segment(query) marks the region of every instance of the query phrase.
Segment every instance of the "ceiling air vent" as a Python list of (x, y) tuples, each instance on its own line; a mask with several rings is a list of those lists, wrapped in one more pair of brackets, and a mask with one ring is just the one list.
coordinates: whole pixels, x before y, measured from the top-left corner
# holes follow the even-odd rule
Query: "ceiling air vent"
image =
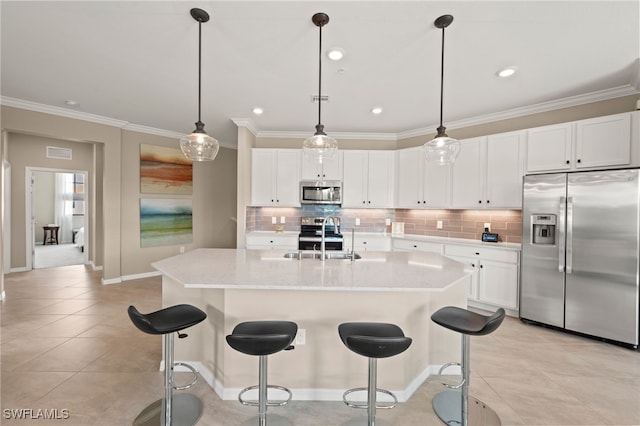
[(329, 100), (329, 96), (327, 95), (318, 96), (317, 94), (313, 94), (312, 96), (311, 94), (311, 102), (314, 103), (318, 102), (319, 97), (321, 101), (322, 102), (328, 102)]
[(72, 150), (69, 148), (56, 147), (50, 146), (46, 146), (46, 157), (49, 158), (55, 159), (72, 160)]

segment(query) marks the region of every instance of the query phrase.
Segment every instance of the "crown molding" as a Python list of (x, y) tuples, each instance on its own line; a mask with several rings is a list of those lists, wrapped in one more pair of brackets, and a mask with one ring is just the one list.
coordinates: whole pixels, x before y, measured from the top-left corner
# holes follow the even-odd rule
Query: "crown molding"
[(231, 121), (238, 127), (243, 127), (248, 129), (253, 135), (253, 136), (257, 136), (259, 132), (254, 122), (249, 118), (231, 118)]
[[(445, 123), (448, 130), (452, 129), (469, 127), (504, 120), (571, 107), (632, 95), (639, 94), (640, 90), (629, 84), (611, 89), (603, 90), (561, 99), (503, 111)], [(434, 124), (430, 126), (398, 133), (398, 140), (412, 137), (423, 136), (436, 133), (435, 130), (438, 124)]]
[[(445, 123), (448, 129), (464, 128), (509, 119), (597, 102), (627, 96), (640, 94), (640, 81), (636, 80), (629, 84), (613, 88), (565, 98), (561, 99), (474, 117)], [(138, 132), (179, 139), (184, 135), (176, 132), (133, 124), (124, 121), (87, 113), (37, 103), (4, 96), (0, 96), (0, 105), (13, 107), (101, 124)], [(403, 139), (434, 134), (438, 123), (412, 130), (395, 133), (331, 132), (331, 136), (337, 139), (350, 140), (373, 140), (396, 141)], [(276, 138), (305, 139), (310, 136), (310, 132), (292, 131), (260, 131), (252, 120), (248, 118), (230, 118), (237, 126), (247, 128), (255, 137)], [(220, 145), (227, 148), (238, 149), (235, 143), (219, 141)]]
[[(374, 140), (397, 141), (397, 133), (370, 133), (348, 132), (330, 132), (330, 136), (337, 139), (348, 140)], [(259, 131), (256, 137), (273, 138), (288, 138), (305, 139), (311, 136), (312, 132), (290, 131)]]
[[(128, 123), (121, 128), (124, 130), (131, 131), (165, 137), (180, 140), (185, 134), (172, 131), (166, 130)], [(218, 141), (220, 146), (227, 148), (233, 149), (237, 149), (237, 145), (228, 143), (229, 142)]]
[[(60, 107), (52, 106), (10, 97), (0, 96), (0, 105), (12, 107), (74, 119), (115, 127), (125, 130), (177, 139), (183, 138), (184, 134), (172, 131), (129, 123), (125, 121), (68, 109)], [(220, 146), (232, 149), (237, 149), (237, 145), (227, 142), (219, 141)]]
[(87, 113), (54, 106), (47, 105), (29, 101), (4, 96), (0, 96), (0, 103), (2, 105), (43, 113), (75, 119), (121, 128), (128, 124), (126, 121), (118, 120), (102, 116)]

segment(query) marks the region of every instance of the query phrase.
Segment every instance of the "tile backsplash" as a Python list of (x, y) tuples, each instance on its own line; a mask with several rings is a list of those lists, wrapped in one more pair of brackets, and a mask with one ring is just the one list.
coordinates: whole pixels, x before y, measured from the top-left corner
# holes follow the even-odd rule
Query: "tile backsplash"
[[(270, 231), (275, 229), (271, 219), (275, 217), (277, 226), (282, 226), (284, 231), (300, 231), (300, 217), (334, 215), (341, 218), (341, 227), (343, 231), (354, 229), (361, 232), (385, 232), (391, 230), (386, 225), (386, 218), (393, 222), (405, 222), (405, 234), (423, 235), (480, 240), (486, 223), (490, 223), (491, 231), (499, 234), (500, 241), (520, 243), (522, 218), (520, 210), (423, 210), (401, 209), (344, 209), (334, 206), (307, 205), (300, 208), (255, 207), (247, 207), (246, 222), (247, 232), (258, 231)], [(442, 221), (442, 229), (437, 228), (438, 221)], [(283, 216), (285, 223), (281, 224)], [(359, 219), (359, 225), (355, 224)]]

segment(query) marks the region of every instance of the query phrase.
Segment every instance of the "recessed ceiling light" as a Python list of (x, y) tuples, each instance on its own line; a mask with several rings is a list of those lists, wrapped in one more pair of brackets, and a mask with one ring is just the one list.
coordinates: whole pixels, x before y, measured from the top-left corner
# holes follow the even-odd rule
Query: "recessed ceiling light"
[(509, 77), (513, 75), (517, 72), (518, 68), (514, 66), (510, 66), (502, 69), (497, 72), (496, 74), (500, 77), (504, 78)]
[(259, 107), (254, 107), (252, 111), (255, 115), (260, 115), (264, 112), (263, 108)]
[(343, 58), (345, 54), (345, 50), (339, 47), (335, 47), (330, 49), (326, 53), (328, 58), (332, 60), (337, 61)]
[(381, 114), (383, 110), (381, 107), (375, 107), (371, 109), (371, 113), (377, 115)]
[(64, 103), (68, 106), (77, 108), (78, 106), (79, 108), (79, 103), (77, 101), (71, 100), (65, 100)]

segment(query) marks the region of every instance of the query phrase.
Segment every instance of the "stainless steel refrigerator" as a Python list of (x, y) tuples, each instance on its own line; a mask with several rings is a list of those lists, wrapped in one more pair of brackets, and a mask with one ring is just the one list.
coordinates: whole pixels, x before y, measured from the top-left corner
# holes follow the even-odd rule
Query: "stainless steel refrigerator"
[(632, 169), (535, 175), (525, 176), (523, 190), (523, 231), (521, 265), (520, 318), (638, 347), (639, 342), (640, 305), (639, 298), (639, 260), (640, 170)]

